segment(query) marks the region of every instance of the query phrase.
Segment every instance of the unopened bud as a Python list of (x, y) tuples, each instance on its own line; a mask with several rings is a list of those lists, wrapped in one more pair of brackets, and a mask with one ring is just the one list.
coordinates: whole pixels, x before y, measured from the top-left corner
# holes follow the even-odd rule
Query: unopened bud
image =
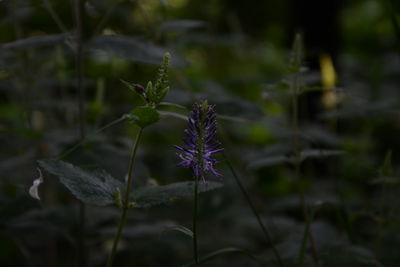
[(136, 92), (140, 94), (141, 95), (145, 96), (146, 91), (145, 90), (145, 89), (142, 85), (138, 84), (133, 84), (131, 85), (135, 88)]

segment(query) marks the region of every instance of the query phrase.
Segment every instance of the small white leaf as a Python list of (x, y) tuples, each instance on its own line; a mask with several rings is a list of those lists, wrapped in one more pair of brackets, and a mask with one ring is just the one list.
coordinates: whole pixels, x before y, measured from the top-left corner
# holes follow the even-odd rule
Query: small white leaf
[(33, 183), (29, 190), (29, 194), (34, 198), (40, 200), (39, 194), (38, 193), (38, 189), (40, 184), (43, 183), (43, 178), (41, 170), (38, 167), (37, 169), (39, 173), (39, 177), (33, 181)]

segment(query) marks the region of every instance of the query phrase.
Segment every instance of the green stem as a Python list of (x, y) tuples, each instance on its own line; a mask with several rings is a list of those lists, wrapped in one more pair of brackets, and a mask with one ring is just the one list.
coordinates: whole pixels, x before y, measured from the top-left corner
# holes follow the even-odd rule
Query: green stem
[[(308, 209), (307, 204), (305, 200), (305, 194), (300, 175), (301, 159), (301, 154), (299, 144), (299, 138), (298, 115), (298, 90), (295, 90), (293, 97), (293, 124), (294, 134), (292, 142), (293, 144), (293, 153), (295, 160), (295, 181), (297, 184), (299, 194), (300, 202), (302, 209), (304, 218), (306, 222), (306, 226), (304, 232), (304, 238), (299, 255), (298, 262), (298, 266), (300, 267), (304, 265), (304, 255), (306, 251), (307, 239), (309, 239), (311, 247), (311, 251), (314, 262), (316, 266), (319, 266), (319, 258), (317, 252), (316, 247), (311, 228), (312, 219)], [(295, 89), (298, 85), (298, 74), (295, 74), (294, 83)]]
[(223, 157), (229, 168), (236, 182), (245, 198), (253, 213), (257, 220), (259, 225), (262, 230), (267, 241), (271, 247), (280, 267), (285, 267), (285, 266), (279, 253), (272, 240), (272, 239), (271, 235), (269, 231), (262, 221), (259, 214), (256, 209), (250, 198), (250, 197), (240, 180), (240, 179), (237, 174), (230, 162), (226, 156), (223, 152)]
[(304, 218), (306, 222), (306, 226), (304, 232), (304, 237), (298, 259), (298, 266), (300, 267), (304, 265), (304, 260), (308, 238), (310, 240), (311, 250), (313, 259), (316, 266), (319, 266), (319, 260), (313, 236), (311, 229), (312, 217), (308, 209), (305, 199), (305, 194), (300, 175), (301, 169), (301, 155), (299, 135), (299, 96), (301, 92), (300, 83), (300, 73), (302, 53), (301, 41), (301, 37), (298, 33), (295, 38), (294, 49), (294, 57), (293, 66), (298, 70), (293, 75), (291, 87), (292, 101), (292, 113), (293, 111), (292, 126), (293, 131), (292, 146), (294, 159), (295, 175), (295, 182), (297, 183), (299, 196)]
[[(68, 149), (60, 155), (58, 157), (60, 160), (66, 157), (77, 149), (86, 142), (87, 134), (84, 139), (74, 145), (70, 148)], [(95, 131), (94, 134), (100, 133), (101, 132), (123, 121), (127, 119), (127, 117), (128, 116), (124, 115), (119, 118), (111, 122)]]
[(195, 176), (194, 191), (194, 201), (193, 206), (194, 204), (193, 213), (193, 252), (195, 265), (198, 265), (199, 260), (198, 257), (197, 235), (197, 219), (198, 199), (198, 186), (199, 180), (197, 176)]
[[(82, 83), (83, 77), (83, 57), (82, 34), (82, 20), (81, 16), (82, 14), (81, 10), (82, 4), (81, 0), (74, 0), (73, 5), (73, 12), (74, 16), (76, 44), (75, 58), (77, 81), (78, 101), (79, 113), (79, 128), (80, 140), (83, 141), (86, 135), (84, 94), (84, 88)], [(85, 216), (86, 212), (84, 203), (80, 201), (79, 206), (79, 222), (78, 249), (78, 266), (82, 267), (87, 265), (86, 262), (85, 230)]]
[(121, 214), (119, 221), (117, 231), (114, 240), (111, 253), (107, 262), (107, 267), (112, 267), (116, 253), (118, 245), (126, 220), (127, 213), (129, 208), (129, 202), (132, 183), (132, 175), (139, 141), (141, 137), (143, 130), (141, 127), (136, 137), (136, 139), (132, 150), (128, 172), (128, 177), (126, 183), (125, 195)]

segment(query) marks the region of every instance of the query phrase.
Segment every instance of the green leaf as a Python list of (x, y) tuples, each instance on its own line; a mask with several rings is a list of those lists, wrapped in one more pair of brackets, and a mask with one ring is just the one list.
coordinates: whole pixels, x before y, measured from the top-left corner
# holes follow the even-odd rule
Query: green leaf
[(38, 162), (41, 167), (50, 173), (59, 177), (61, 183), (68, 188), (75, 197), (87, 204), (103, 206), (115, 203), (115, 193), (117, 188), (123, 188), (123, 184), (104, 171), (93, 172), (89, 172), (71, 164), (60, 160), (40, 160)]
[(122, 209), (123, 208), (123, 204), (122, 199), (121, 192), (119, 188), (120, 187), (117, 187), (115, 193), (115, 198), (114, 196), (115, 203), (118, 207)]
[(151, 103), (153, 103), (155, 98), (156, 98), (157, 94), (155, 90), (154, 86), (153, 86), (151, 81), (149, 81), (146, 86), (146, 89), (145, 89), (148, 95), (148, 101)]
[[(133, 191), (131, 199), (134, 208), (140, 208), (149, 207), (174, 201), (175, 200), (183, 198), (188, 198), (193, 197), (194, 187), (194, 182), (187, 181), (185, 182), (181, 182), (160, 186), (149, 186), (140, 188)], [(213, 182), (209, 182), (205, 183), (199, 183), (199, 193), (213, 190), (223, 186), (223, 183)]]
[(159, 114), (154, 108), (150, 107), (141, 106), (141, 107), (136, 108), (130, 113), (133, 115), (137, 116), (139, 119), (134, 122), (143, 128), (156, 122), (159, 120)]
[(175, 226), (173, 226), (169, 227), (161, 232), (164, 233), (170, 231), (177, 231), (182, 233), (190, 237), (191, 238), (193, 238), (193, 234), (192, 230), (191, 230), (188, 228), (183, 226), (177, 225)]
[[(245, 255), (246, 256), (247, 256), (255, 261), (259, 262), (258, 261), (251, 253), (245, 250), (238, 248), (231, 247), (227, 248), (224, 248), (208, 254), (203, 257), (199, 259), (198, 265), (205, 263), (221, 255), (231, 253), (240, 253)], [(187, 267), (196, 266), (195, 262), (190, 262), (190, 263), (183, 266), (183, 267)]]

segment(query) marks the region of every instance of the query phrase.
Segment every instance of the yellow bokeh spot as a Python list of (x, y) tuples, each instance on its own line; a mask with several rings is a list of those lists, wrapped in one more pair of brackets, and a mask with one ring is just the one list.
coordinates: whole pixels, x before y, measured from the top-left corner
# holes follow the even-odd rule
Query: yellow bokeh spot
[(322, 86), (326, 89), (323, 94), (322, 99), (323, 104), (325, 108), (330, 109), (331, 109), (335, 108), (339, 101), (339, 98), (334, 90), (332, 90), (336, 85), (337, 76), (336, 73), (332, 60), (331, 56), (328, 54), (322, 53), (319, 58), (321, 73), (321, 80)]
[(327, 88), (331, 88), (335, 87), (336, 83), (336, 73), (333, 64), (331, 56), (328, 54), (324, 53), (320, 55), (320, 61), (321, 75), (322, 83), (323, 87)]

